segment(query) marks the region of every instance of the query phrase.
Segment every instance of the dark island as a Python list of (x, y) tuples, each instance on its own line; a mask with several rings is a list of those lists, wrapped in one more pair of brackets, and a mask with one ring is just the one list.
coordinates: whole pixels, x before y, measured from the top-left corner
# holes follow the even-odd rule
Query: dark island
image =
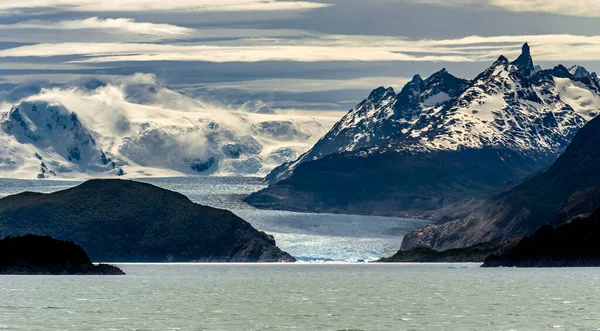
[(600, 221), (600, 210), (596, 210), (590, 217), (573, 219), (567, 224), (554, 228), (550, 225), (542, 227), (536, 232), (520, 241), (516, 240), (506, 245), (499, 251), (486, 259), (483, 267), (600, 267)]
[(94, 265), (83, 249), (79, 246), (72, 242), (62, 241), (54, 239), (50, 237), (30, 235), (19, 237), (7, 237), (0, 241), (0, 274), (23, 275), (125, 275), (125, 273), (117, 267), (105, 264)]
[(375, 262), (388, 263), (408, 263), (412, 262), (425, 263), (457, 263), (482, 262), (491, 254), (498, 250), (499, 246), (494, 244), (487, 243), (459, 249), (452, 249), (445, 251), (437, 251), (423, 247), (417, 247), (408, 251), (403, 251), (401, 250), (391, 257), (381, 259)]
[(272, 237), (255, 229), (248, 223), (231, 212), (195, 204), (183, 195), (148, 184), (133, 181), (117, 180), (90, 180), (76, 187), (49, 194), (27, 192), (0, 199), (0, 234), (16, 236), (33, 233), (76, 242), (85, 250), (93, 261), (134, 262), (293, 262), (294, 258), (277, 247)]

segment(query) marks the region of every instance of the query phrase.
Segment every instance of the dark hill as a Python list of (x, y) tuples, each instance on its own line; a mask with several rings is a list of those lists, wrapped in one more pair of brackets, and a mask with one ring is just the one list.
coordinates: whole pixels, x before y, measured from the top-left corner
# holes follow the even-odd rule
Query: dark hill
[(405, 263), (409, 262), (430, 263), (457, 263), (482, 262), (491, 254), (497, 251), (500, 246), (493, 244), (485, 243), (469, 247), (438, 252), (429, 248), (423, 247), (417, 247), (409, 251), (403, 251), (401, 250), (391, 257), (381, 259), (376, 262), (395, 263)]
[(600, 209), (588, 218), (575, 219), (569, 223), (556, 228), (548, 225), (541, 228), (531, 236), (525, 238), (516, 244), (514, 243), (505, 248), (500, 252), (487, 258), (483, 266), (484, 267), (600, 267), (600, 243), (598, 239), (600, 235)]
[(600, 186), (600, 118), (595, 118), (580, 130), (566, 150), (553, 165), (546, 170), (529, 178), (507, 190), (501, 190), (486, 199), (458, 220), (417, 230), (405, 236), (401, 247), (405, 250), (420, 246), (429, 247), (438, 250), (470, 246), (482, 242), (490, 242), (499, 243), (513, 239), (525, 237), (545, 225), (560, 226), (577, 214), (589, 213), (597, 208), (600, 201), (594, 188)]
[(104, 264), (94, 265), (83, 249), (79, 246), (71, 242), (57, 240), (49, 237), (30, 235), (20, 237), (7, 237), (0, 241), (0, 274), (54, 275), (125, 275), (119, 268)]
[(0, 199), (0, 234), (16, 236), (33, 233), (50, 236), (58, 239), (78, 242), (94, 261), (161, 262), (167, 261), (180, 262), (199, 261), (220, 262), (267, 262), (294, 261), (293, 257), (276, 247), (273, 238), (253, 228), (250, 224), (228, 211), (195, 204), (183, 195), (147, 184), (133, 181), (111, 180), (90, 180), (76, 187), (51, 194), (24, 193)]

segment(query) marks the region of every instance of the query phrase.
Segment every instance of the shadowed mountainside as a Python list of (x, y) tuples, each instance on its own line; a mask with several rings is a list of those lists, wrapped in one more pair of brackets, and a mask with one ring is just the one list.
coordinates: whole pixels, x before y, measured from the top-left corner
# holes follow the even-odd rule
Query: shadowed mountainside
[(438, 250), (465, 247), (484, 242), (501, 243), (512, 239), (525, 237), (545, 225), (560, 226), (574, 216), (591, 212), (597, 208), (600, 200), (596, 194), (600, 185), (600, 117), (588, 123), (576, 136), (566, 150), (550, 168), (527, 179), (507, 190), (501, 190), (487, 198), (481, 203), (475, 204), (473, 209), (453, 221), (416, 230), (406, 235), (401, 248), (405, 250), (421, 246)]
[(543, 227), (531, 235), (518, 242), (511, 243), (496, 253), (487, 258), (483, 266), (484, 267), (600, 267), (600, 243), (598, 239), (600, 235), (600, 209), (587, 218), (581, 218), (573, 220), (569, 223), (556, 228), (549, 225)]
[(50, 194), (43, 194), (26, 192), (0, 199), (0, 234), (18, 236), (32, 233), (50, 236), (62, 240), (77, 241), (94, 261), (158, 262), (185, 262), (194, 261), (217, 262), (287, 262), (294, 261), (293, 257), (277, 248), (272, 237), (253, 228), (250, 224), (228, 211), (194, 204), (184, 195), (139, 182), (116, 180), (90, 180), (76, 187)]

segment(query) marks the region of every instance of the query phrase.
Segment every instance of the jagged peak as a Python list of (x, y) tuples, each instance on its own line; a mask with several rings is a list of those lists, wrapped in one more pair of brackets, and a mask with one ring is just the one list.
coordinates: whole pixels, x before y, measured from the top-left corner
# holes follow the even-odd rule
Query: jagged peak
[(508, 64), (509, 62), (508, 58), (503, 55), (500, 55), (498, 59), (495, 61), (493, 65), (496, 66), (494, 65), (504, 64)]
[(584, 67), (579, 65), (573, 65), (575, 66), (571, 66), (568, 70), (575, 78), (587, 78), (591, 77), (591, 75), (589, 71)]
[(432, 78), (444, 76), (452, 76), (447, 70), (446, 68), (442, 68), (442, 69), (436, 72), (429, 76), (426, 80), (431, 80)]
[(567, 78), (572, 76), (571, 72), (565, 66), (561, 64), (560, 64), (556, 66), (551, 70), (551, 74), (556, 77), (563, 78)]
[(464, 80), (461, 78), (459, 78), (455, 76), (448, 72), (446, 68), (442, 68), (442, 69), (434, 73), (425, 80), (425, 82), (430, 82), (434, 80), (441, 79), (443, 79)]
[(391, 94), (395, 95), (395, 91), (392, 87), (386, 88), (384, 86), (380, 86), (372, 91), (369, 96), (368, 99), (373, 100), (379, 100)]
[(516, 66), (518, 71), (523, 74), (527, 76), (531, 76), (535, 71), (535, 66), (533, 60), (531, 56), (530, 47), (526, 41), (522, 47), (522, 51), (520, 55), (516, 60), (511, 63)]
[(423, 81), (422, 77), (418, 74), (416, 74), (416, 76), (415, 74), (411, 80), (411, 83), (418, 83), (423, 82)]

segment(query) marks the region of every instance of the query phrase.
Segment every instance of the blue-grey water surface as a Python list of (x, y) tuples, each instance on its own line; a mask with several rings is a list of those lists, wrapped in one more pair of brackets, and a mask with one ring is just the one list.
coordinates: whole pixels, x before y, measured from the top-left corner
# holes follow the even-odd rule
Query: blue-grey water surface
[(157, 330), (217, 330), (222, 331), (309, 330), (457, 330), (520, 330), (600, 330), (600, 269), (482, 269), (472, 265), (464, 269), (451, 269), (446, 265), (310, 264), (272, 265), (202, 265), (120, 265), (129, 275), (100, 277), (0, 276), (0, 330), (74, 330)]

